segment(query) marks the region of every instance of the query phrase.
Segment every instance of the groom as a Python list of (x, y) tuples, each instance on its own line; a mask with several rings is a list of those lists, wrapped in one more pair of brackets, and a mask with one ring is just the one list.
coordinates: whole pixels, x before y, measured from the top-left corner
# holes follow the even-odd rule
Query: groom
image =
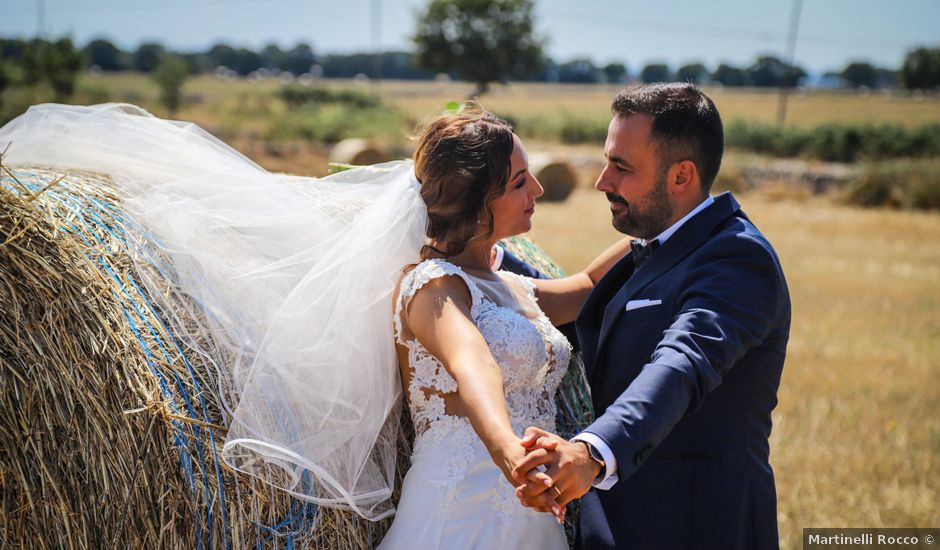
[(579, 314), (577, 328), (597, 419), (571, 442), (531, 427), (523, 442), (530, 452), (514, 473), (521, 484), (534, 467), (545, 464), (554, 487), (530, 480), (516, 491), (523, 504), (544, 510), (582, 497), (577, 541), (580, 548), (777, 548), (775, 479), (768, 460), (771, 420), (785, 355), (791, 315), (787, 285), (774, 249), (743, 212), (732, 194), (708, 195), (724, 154), (722, 121), (712, 101), (692, 84), (653, 84), (623, 91), (614, 99), (605, 150), (607, 165), (594, 186), (608, 197), (616, 230), (638, 237), (632, 250), (597, 283)]

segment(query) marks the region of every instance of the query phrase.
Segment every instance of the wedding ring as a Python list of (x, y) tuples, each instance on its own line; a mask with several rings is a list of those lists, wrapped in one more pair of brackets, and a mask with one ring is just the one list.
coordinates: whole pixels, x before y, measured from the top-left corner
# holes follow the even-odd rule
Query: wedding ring
[(558, 488), (557, 486), (554, 486), (552, 487), (558, 497), (561, 497), (562, 493)]

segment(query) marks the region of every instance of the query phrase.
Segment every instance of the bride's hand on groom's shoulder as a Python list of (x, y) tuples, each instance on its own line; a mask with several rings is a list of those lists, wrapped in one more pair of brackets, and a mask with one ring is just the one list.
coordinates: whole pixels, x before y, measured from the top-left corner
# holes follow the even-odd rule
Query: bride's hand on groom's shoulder
[[(525, 458), (513, 469), (512, 476), (518, 486), (516, 492), (522, 504), (537, 510), (551, 509), (553, 505), (565, 506), (570, 502), (579, 498), (589, 491), (600, 470), (600, 466), (591, 458), (584, 443), (568, 441), (556, 435), (531, 426), (526, 431), (521, 443), (526, 452)], [(533, 475), (539, 466), (545, 466), (544, 474), (554, 482), (549, 486)]]

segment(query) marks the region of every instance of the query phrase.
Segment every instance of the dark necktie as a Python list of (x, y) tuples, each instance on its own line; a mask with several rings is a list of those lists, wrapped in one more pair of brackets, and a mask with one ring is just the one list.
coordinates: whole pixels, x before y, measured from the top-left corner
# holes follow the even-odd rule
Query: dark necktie
[(650, 242), (644, 247), (640, 240), (633, 239), (630, 243), (632, 253), (635, 266), (638, 269), (648, 260), (650, 256), (660, 245), (658, 240), (654, 240)]

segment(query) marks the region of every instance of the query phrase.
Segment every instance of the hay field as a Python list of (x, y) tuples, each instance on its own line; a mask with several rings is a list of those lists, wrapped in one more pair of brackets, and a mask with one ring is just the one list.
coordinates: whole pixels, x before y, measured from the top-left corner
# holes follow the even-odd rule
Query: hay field
[[(778, 515), (782, 548), (799, 548), (803, 527), (907, 527), (940, 525), (940, 393), (940, 243), (940, 215), (847, 207), (825, 199), (775, 200), (766, 194), (753, 192), (738, 196), (744, 209), (777, 248), (787, 276), (793, 301), (793, 321), (789, 351), (775, 410), (771, 460), (778, 483)], [(610, 227), (607, 202), (596, 192), (581, 187), (564, 204), (538, 204), (532, 235), (568, 271), (575, 270), (619, 235)]]
[[(865, 122), (880, 123), (891, 123), (916, 126), (930, 122), (940, 122), (940, 97), (917, 98), (894, 95), (874, 94), (863, 96), (841, 90), (791, 93), (788, 105), (788, 124), (804, 127), (813, 127), (826, 122), (855, 123)], [(622, 86), (536, 83), (518, 83), (505, 86), (497, 86), (480, 100), (486, 107), (497, 112), (517, 116), (557, 116), (567, 113), (580, 116), (608, 117), (610, 101)], [(742, 119), (776, 123), (778, 94), (776, 90), (736, 89), (706, 86), (705, 90), (716, 103), (725, 121)], [(471, 89), (463, 83), (425, 83), (389, 82), (381, 84), (380, 89), (390, 101), (416, 116), (435, 111), (449, 99), (465, 97)]]
[[(790, 94), (787, 123), (803, 127), (810, 127), (829, 122), (857, 123), (862, 122), (891, 123), (913, 126), (940, 121), (940, 96), (917, 97), (876, 92), (863, 96), (850, 91), (815, 91)], [(209, 75), (191, 77), (182, 90), (190, 103), (181, 110), (179, 118), (217, 125), (245, 124), (256, 129), (264, 117), (283, 108), (278, 101), (268, 101), (281, 85), (272, 80), (262, 82), (245, 80), (226, 82)], [(508, 85), (496, 85), (481, 100), (486, 107), (500, 113), (522, 117), (572, 115), (607, 117), (610, 101), (621, 86), (538, 83), (515, 83)], [(464, 98), (473, 91), (473, 86), (459, 82), (387, 81), (371, 84), (355, 83), (349, 80), (322, 80), (318, 85), (334, 88), (352, 88), (379, 94), (391, 104), (399, 107), (416, 120), (441, 111), (447, 101)], [(133, 73), (82, 75), (79, 84), (79, 94), (143, 104), (157, 114), (164, 114), (156, 104), (157, 88), (145, 75)], [(705, 87), (716, 102), (725, 121), (740, 119), (775, 122), (777, 110), (777, 90), (766, 90)]]

